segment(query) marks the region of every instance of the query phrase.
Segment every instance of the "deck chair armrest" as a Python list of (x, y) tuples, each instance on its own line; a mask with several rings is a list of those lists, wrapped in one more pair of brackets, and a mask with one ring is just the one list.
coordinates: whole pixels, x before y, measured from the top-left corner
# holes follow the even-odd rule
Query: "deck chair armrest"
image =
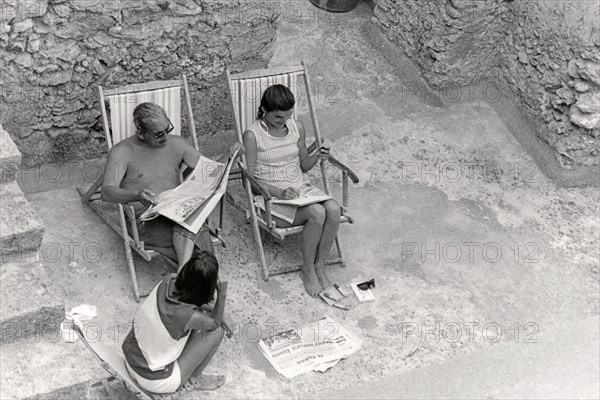
[(123, 207), (125, 214), (130, 221), (131, 223), (132, 235), (134, 240), (139, 247), (140, 242), (139, 235), (136, 220), (135, 211), (132, 205), (128, 204), (123, 204)]
[(334, 157), (330, 155), (328, 159), (328, 162), (332, 164), (334, 166), (347, 173), (351, 181), (355, 184), (359, 183), (359, 179), (358, 177), (349, 167), (342, 163)]
[[(357, 184), (359, 182), (359, 178), (358, 177), (349, 167), (342, 163), (334, 157), (331, 154), (328, 159), (330, 163), (338, 168), (343, 171), (346, 171), (348, 174), (353, 183)], [(317, 142), (315, 141), (307, 148), (308, 154), (310, 154), (316, 150), (317, 146)]]
[(253, 189), (261, 195), (265, 200), (266, 201), (270, 201), (272, 197), (269, 191), (263, 186), (253, 177), (251, 176), (245, 167), (240, 162), (240, 169), (243, 177), (249, 181), (251, 185), (252, 189)]

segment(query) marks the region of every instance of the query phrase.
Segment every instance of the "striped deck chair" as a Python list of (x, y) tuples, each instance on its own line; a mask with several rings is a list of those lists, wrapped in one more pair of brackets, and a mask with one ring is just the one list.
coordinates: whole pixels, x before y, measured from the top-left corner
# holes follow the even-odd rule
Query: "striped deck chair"
[[(189, 130), (195, 149), (199, 149), (195, 128), (186, 76), (182, 75), (181, 79), (166, 81), (156, 81), (140, 84), (135, 84), (107, 90), (99, 86), (99, 98), (107, 144), (109, 152), (113, 145), (135, 134), (136, 130), (133, 120), (133, 111), (138, 104), (145, 102), (151, 102), (157, 104), (163, 108), (174, 127), (170, 135), (181, 135), (181, 92), (184, 92), (189, 124)], [(118, 221), (102, 204), (101, 195), (102, 175), (96, 182), (88, 189), (77, 188), (83, 204), (87, 204), (124, 240), (125, 254), (132, 282), (136, 302), (140, 301), (140, 293), (131, 249), (133, 248), (142, 258), (149, 261), (160, 254), (156, 251), (145, 247), (139, 237), (134, 210), (131, 205), (118, 204)], [(221, 201), (218, 228), (212, 228), (208, 225), (215, 242), (224, 243), (221, 239), (220, 234), (223, 222), (224, 206), (225, 202)], [(125, 217), (131, 221), (131, 236), (128, 231)], [(107, 102), (110, 110), (110, 125), (108, 119)]]
[[(308, 148), (309, 153), (315, 150), (321, 143), (321, 136), (315, 112), (310, 85), (310, 77), (303, 61), (300, 66), (280, 67), (243, 72), (234, 74), (226, 69), (226, 75), (238, 137), (241, 143), (243, 131), (254, 122), (263, 92), (270, 86), (274, 84), (284, 84), (294, 93), (295, 99), (299, 99), (299, 94), (306, 95), (315, 141)], [(241, 167), (248, 203), (248, 210), (250, 215), (259, 258), (261, 264), (263, 279), (268, 280), (270, 275), (295, 271), (301, 269), (301, 265), (296, 265), (270, 270), (267, 265), (260, 233), (261, 228), (281, 243), (289, 235), (301, 233), (304, 226), (296, 226), (284, 228), (277, 227), (271, 213), (272, 203), (271, 196), (261, 185), (250, 176), (245, 168), (245, 156)], [(353, 219), (347, 214), (349, 197), (348, 188), (348, 180), (358, 184), (358, 176), (346, 166), (330, 155), (327, 163), (321, 161), (319, 166), (321, 171), (321, 183), (326, 193), (330, 195), (326, 174), (326, 165), (330, 164), (341, 172), (342, 194), (341, 223), (353, 223)], [(338, 233), (335, 241), (335, 245), (338, 255), (335, 259), (327, 259), (326, 264), (340, 263), (345, 266), (343, 247)], [(255, 203), (253, 190), (263, 196), (265, 207), (264, 217)], [(296, 119), (297, 107), (295, 107), (291, 118)]]
[(157, 394), (145, 390), (132, 378), (127, 369), (124, 357), (114, 350), (98, 341), (91, 342), (87, 340), (79, 327), (74, 324), (73, 329), (85, 346), (100, 363), (103, 369), (108, 372), (110, 376), (92, 384), (91, 387), (97, 387), (101, 385), (105, 390), (111, 400), (120, 400), (122, 397), (115, 390), (110, 383), (115, 380), (119, 381), (137, 398), (143, 400), (175, 400), (196, 389), (195, 384), (195, 379), (192, 377), (176, 392), (172, 394)]

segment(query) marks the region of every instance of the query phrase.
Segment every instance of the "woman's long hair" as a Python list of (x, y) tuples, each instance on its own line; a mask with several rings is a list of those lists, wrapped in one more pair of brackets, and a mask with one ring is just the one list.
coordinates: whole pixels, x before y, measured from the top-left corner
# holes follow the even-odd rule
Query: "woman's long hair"
[(218, 262), (215, 256), (211, 252), (205, 251), (194, 252), (191, 259), (185, 264), (177, 275), (175, 283), (175, 295), (179, 301), (195, 305), (199, 307), (213, 300), (215, 291), (217, 286), (218, 272)]
[(287, 111), (293, 108), (295, 104), (295, 99), (293, 94), (289, 88), (280, 84), (276, 84), (267, 88), (263, 94), (257, 114), (257, 119), (263, 118), (266, 112), (275, 111)]

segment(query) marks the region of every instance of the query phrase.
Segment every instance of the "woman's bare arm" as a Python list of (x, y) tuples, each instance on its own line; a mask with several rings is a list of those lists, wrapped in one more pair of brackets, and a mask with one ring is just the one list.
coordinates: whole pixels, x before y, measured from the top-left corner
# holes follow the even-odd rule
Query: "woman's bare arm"
[[(243, 135), (243, 142), (245, 150), (246, 161), (247, 165), (246, 165), (248, 173), (253, 177), (254, 177), (258, 151), (257, 147), (255, 133), (249, 130), (246, 130)], [(285, 198), (284, 190), (281, 189), (267, 183), (261, 182), (262, 186), (266, 188), (271, 195), (280, 198)]]

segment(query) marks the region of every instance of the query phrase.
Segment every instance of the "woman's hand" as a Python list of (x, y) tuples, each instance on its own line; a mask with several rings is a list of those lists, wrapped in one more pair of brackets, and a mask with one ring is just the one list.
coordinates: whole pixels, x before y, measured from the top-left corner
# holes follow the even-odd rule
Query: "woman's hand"
[(296, 198), (300, 196), (301, 195), (300, 191), (291, 187), (289, 187), (282, 191), (282, 195), (281, 198), (287, 200)]
[(230, 318), (228, 314), (224, 314), (223, 316), (222, 323), (221, 325), (225, 332), (227, 338), (231, 338), (233, 335), (235, 331), (235, 326), (233, 322)]
[(321, 143), (319, 150), (316, 153), (316, 155), (319, 160), (326, 160), (329, 158), (331, 146), (329, 144), (325, 144), (323, 139)]
[(221, 293), (225, 294), (227, 290), (228, 282), (226, 281), (223, 282), (219, 280), (217, 282), (216, 290), (218, 294), (222, 294)]

